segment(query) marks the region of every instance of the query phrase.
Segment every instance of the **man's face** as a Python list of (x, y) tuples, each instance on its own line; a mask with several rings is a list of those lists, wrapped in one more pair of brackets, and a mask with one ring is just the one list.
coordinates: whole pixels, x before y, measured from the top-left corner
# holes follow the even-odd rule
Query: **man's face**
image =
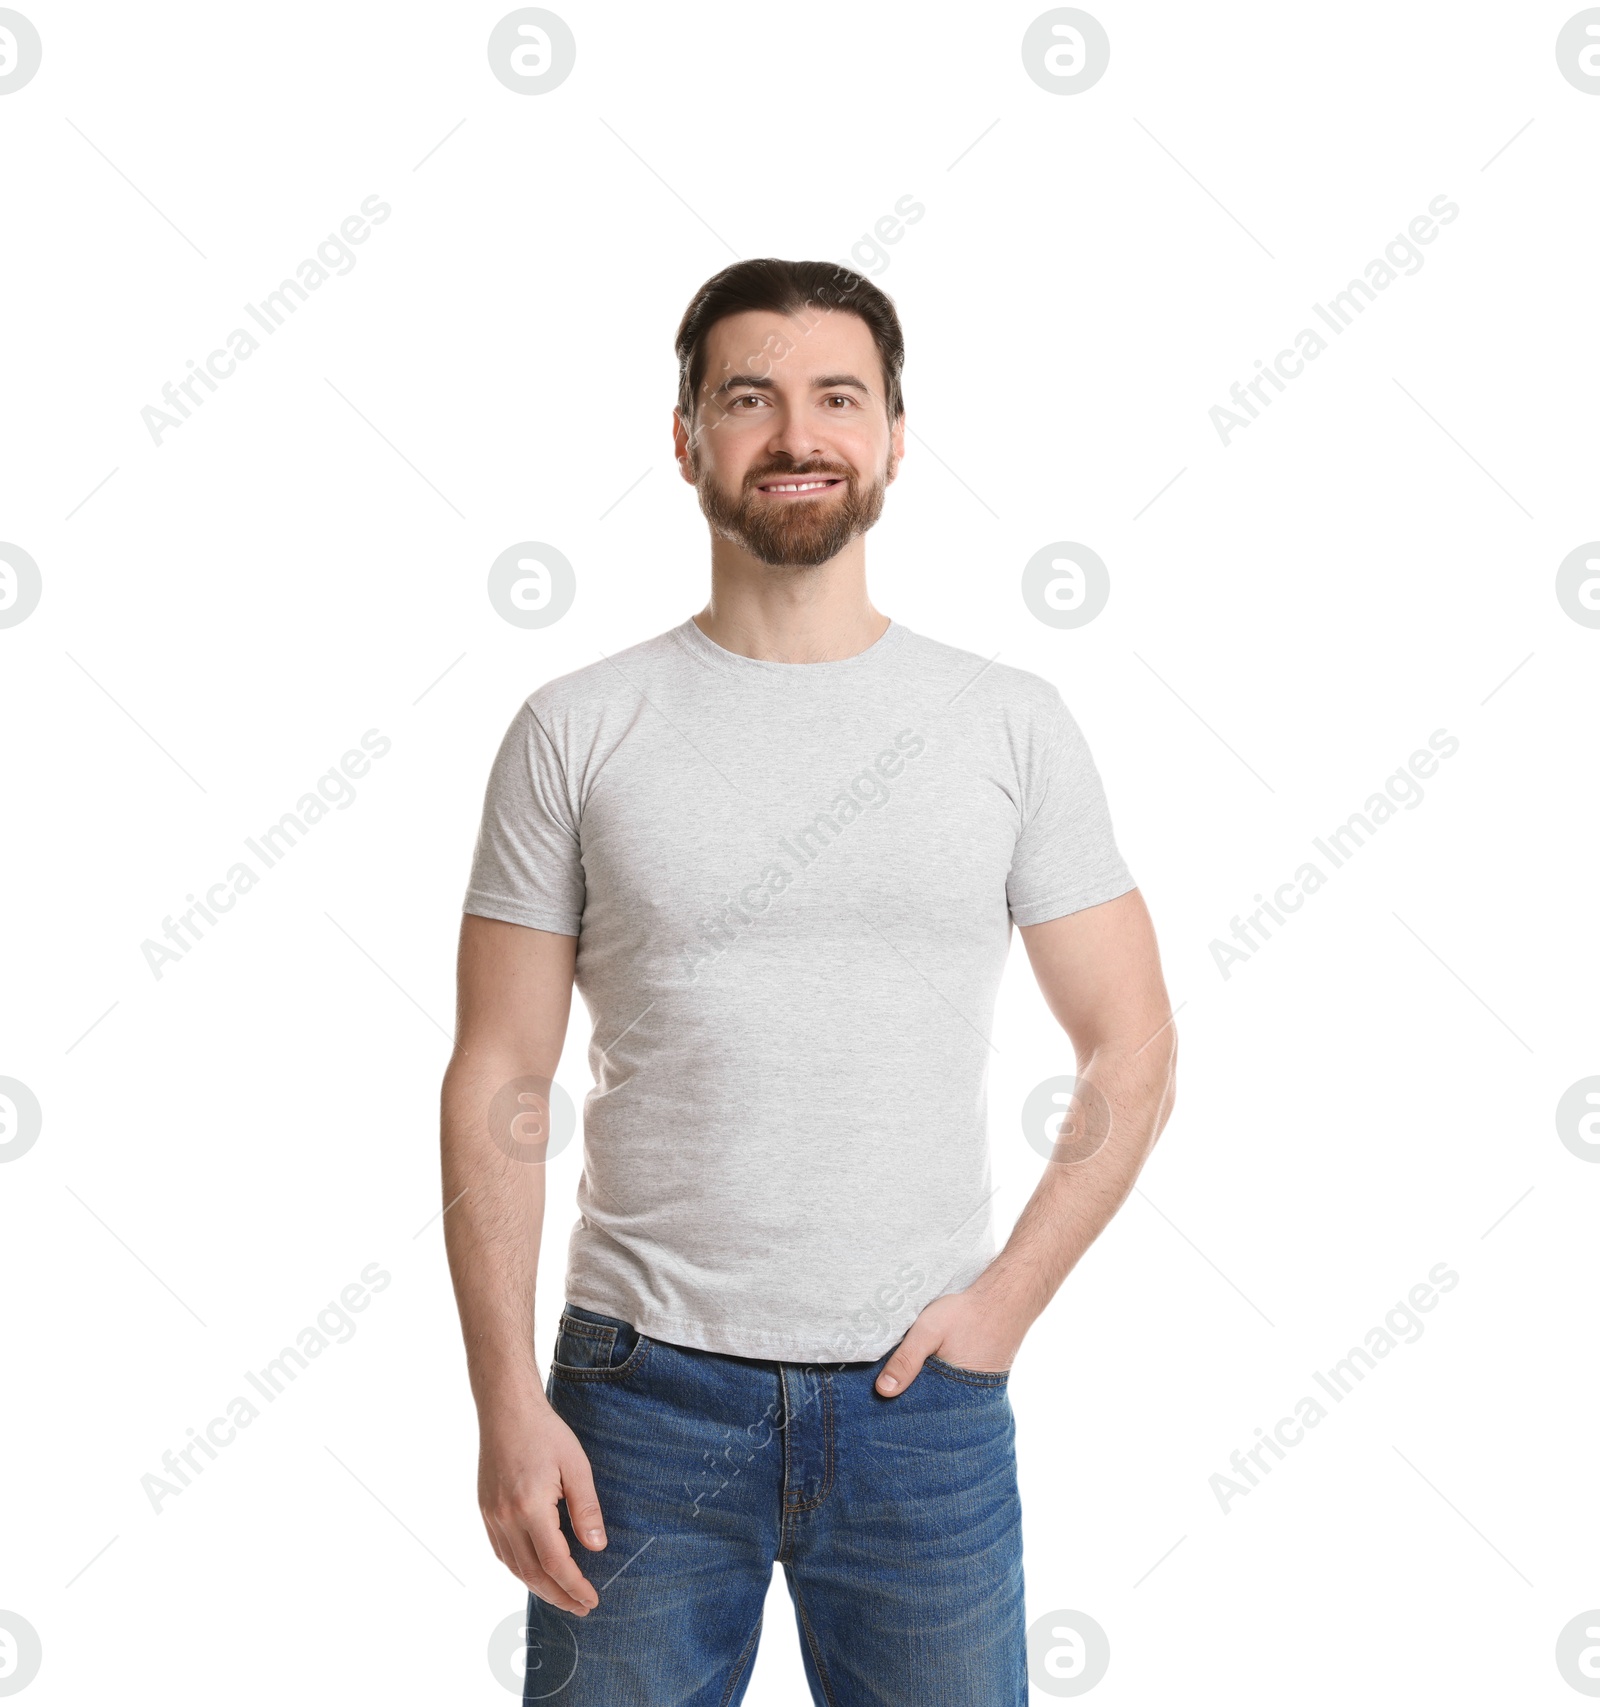
[(707, 336), (705, 365), (692, 433), (675, 420), (680, 467), (694, 486), (710, 526), (759, 561), (777, 567), (813, 567), (827, 562), (876, 522), (903, 451), (903, 423), (888, 420), (882, 366), (866, 322), (848, 311), (812, 309), (794, 318), (763, 312), (742, 313), (719, 321)]

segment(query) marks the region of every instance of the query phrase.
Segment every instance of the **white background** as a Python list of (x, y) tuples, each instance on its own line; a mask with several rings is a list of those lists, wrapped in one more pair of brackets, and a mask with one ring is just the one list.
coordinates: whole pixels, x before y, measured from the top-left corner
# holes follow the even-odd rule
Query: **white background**
[[(570, 79), (529, 99), (489, 75), (494, 6), (60, 7), (29, 2), (43, 67), (0, 107), (6, 297), (0, 534), (38, 561), (43, 600), (0, 640), (7, 871), (0, 1067), (41, 1101), (40, 1141), (0, 1172), (5, 1458), (0, 1597), (44, 1642), (31, 1702), (505, 1702), (486, 1644), (523, 1595), (489, 1550), (474, 1503), (476, 1433), (438, 1224), (437, 1089), (449, 1048), (458, 911), (489, 759), (520, 699), (538, 683), (674, 625), (705, 602), (707, 535), (671, 460), (672, 331), (694, 287), (737, 255), (839, 259), (907, 194), (926, 215), (864, 264), (904, 316), (910, 453), (868, 550), (874, 602), (910, 628), (1048, 676), (1085, 728), (1160, 940), (1183, 1043), (1178, 1111), (1133, 1196), (1033, 1330), (1012, 1378), (1026, 1516), (1029, 1617), (1081, 1610), (1110, 1635), (1102, 1702), (1565, 1702), (1556, 1635), (1600, 1599), (1595, 1547), (1594, 1221), (1600, 1174), (1557, 1140), (1557, 1098), (1600, 1067), (1593, 974), (1597, 631), (1563, 613), (1555, 566), (1599, 531), (1594, 320), (1599, 104), (1558, 75), (1554, 40), (1572, 5), (1092, 6), (1112, 41), (1105, 78), (1064, 99), (1025, 76), (1019, 44), (1038, 7), (559, 4), (579, 47)], [(1263, 1484), (1224, 1515), (1207, 1483), (1440, 1261), (1461, 1283)], [(139, 1483), (371, 1262), (393, 1285), (159, 1517)], [(358, 790), (158, 981), (140, 949), (373, 727), (393, 741)], [(1226, 448), (1207, 416), (1440, 194), (1461, 208), (1424, 257)], [(1222, 977), (1209, 946), (1442, 727), (1461, 750), (1260, 952)], [(139, 418), (370, 194), (394, 211), (335, 277), (158, 448)], [(1002, 1236), (1039, 1174), (1017, 1118), (1028, 1090), (1072, 1063), (1015, 946), (1001, 1001), (989, 1098)], [(576, 567), (577, 601), (552, 629), (512, 628), (485, 596), (489, 562), (523, 539), (554, 543)], [(1047, 628), (1021, 601), (1022, 564), (1054, 540), (1087, 542), (1110, 567), (1110, 604), (1085, 628)], [(747, 1701), (808, 1700), (781, 1575)], [(553, 1162), (538, 1348), (548, 1357), (579, 1155)], [(576, 1004), (560, 1081), (582, 1102), (587, 1018)]]

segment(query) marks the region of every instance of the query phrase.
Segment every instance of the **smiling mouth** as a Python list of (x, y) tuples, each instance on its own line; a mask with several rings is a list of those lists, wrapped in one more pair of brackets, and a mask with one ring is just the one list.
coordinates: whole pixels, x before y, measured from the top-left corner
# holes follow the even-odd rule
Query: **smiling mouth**
[(825, 491), (844, 483), (842, 477), (815, 476), (760, 482), (757, 489), (767, 495), (787, 499), (800, 498)]

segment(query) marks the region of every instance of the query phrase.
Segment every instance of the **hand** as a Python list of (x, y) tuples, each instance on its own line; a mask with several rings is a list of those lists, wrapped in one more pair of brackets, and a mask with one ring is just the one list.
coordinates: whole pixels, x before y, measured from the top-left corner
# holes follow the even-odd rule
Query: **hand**
[(495, 1554), (537, 1597), (581, 1617), (598, 1605), (598, 1594), (574, 1561), (559, 1524), (558, 1501), (565, 1497), (573, 1530), (584, 1545), (596, 1552), (606, 1547), (603, 1520), (588, 1459), (574, 1433), (542, 1396), (480, 1420), (479, 1504)]
[(981, 1290), (981, 1281), (966, 1289), (934, 1300), (920, 1312), (876, 1380), (874, 1389), (886, 1398), (904, 1392), (916, 1378), (927, 1356), (935, 1354), (945, 1361), (966, 1369), (999, 1372), (1010, 1369), (1029, 1323), (995, 1297)]

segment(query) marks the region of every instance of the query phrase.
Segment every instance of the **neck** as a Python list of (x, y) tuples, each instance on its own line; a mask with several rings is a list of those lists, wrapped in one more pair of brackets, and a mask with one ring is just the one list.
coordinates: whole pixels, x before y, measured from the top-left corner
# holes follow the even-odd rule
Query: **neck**
[(726, 650), (760, 660), (794, 663), (824, 662), (848, 658), (869, 649), (886, 631), (890, 620), (872, 606), (866, 587), (864, 541), (859, 535), (839, 556), (815, 568), (776, 568), (758, 562), (720, 537), (714, 540), (711, 599), (694, 619), (703, 633)]

